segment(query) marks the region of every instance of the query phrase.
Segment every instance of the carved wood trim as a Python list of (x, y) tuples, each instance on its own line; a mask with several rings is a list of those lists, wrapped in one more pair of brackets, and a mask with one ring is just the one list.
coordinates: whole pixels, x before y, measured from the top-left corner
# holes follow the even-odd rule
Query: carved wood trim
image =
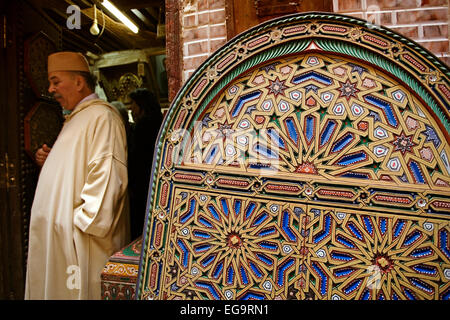
[(182, 58), (181, 45), (180, 47), (181, 39), (180, 35), (181, 33), (180, 10), (180, 1), (176, 0), (166, 0), (166, 45), (168, 88), (169, 94), (168, 92), (169, 103), (173, 100), (182, 84), (182, 65), (181, 67)]

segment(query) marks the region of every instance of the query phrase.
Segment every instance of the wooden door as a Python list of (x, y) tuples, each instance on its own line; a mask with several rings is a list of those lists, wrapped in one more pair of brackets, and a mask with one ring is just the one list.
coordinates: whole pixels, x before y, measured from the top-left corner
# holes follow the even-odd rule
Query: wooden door
[[(39, 73), (30, 74), (30, 66), (34, 69), (45, 62), (43, 55), (29, 55), (29, 48), (30, 40), (36, 40), (40, 34), (44, 34), (55, 43), (55, 49), (60, 48), (61, 38), (61, 32), (59, 26), (55, 25), (41, 12), (24, 1), (6, 2), (0, 6), (0, 32), (1, 36), (0, 51), (0, 190), (0, 299), (23, 299), (26, 268), (26, 257), (28, 249), (28, 229), (30, 212), (39, 170), (27, 150), (30, 138), (25, 131), (27, 117), (32, 110), (39, 110), (40, 105), (53, 106), (45, 95), (46, 76)], [(40, 124), (37, 129), (47, 130), (46, 119), (42, 118)], [(34, 52), (43, 52), (45, 48), (34, 48)]]

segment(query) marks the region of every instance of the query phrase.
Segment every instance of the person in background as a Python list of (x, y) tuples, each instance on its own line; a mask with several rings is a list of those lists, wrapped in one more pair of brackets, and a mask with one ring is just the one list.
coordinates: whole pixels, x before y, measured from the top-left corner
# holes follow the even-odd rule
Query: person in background
[(160, 106), (154, 94), (145, 88), (138, 88), (129, 94), (131, 101), (130, 107), (134, 123), (130, 140), (129, 153), (129, 165), (128, 169), (129, 179), (130, 209), (130, 219), (131, 235), (132, 239), (136, 239), (142, 235), (146, 209), (150, 178), (156, 141), (163, 118)]
[(94, 93), (95, 79), (89, 72), (89, 66), (85, 57), (77, 52), (58, 52), (48, 56), (48, 77), (50, 85), (48, 90), (64, 109), (69, 113), (59, 134), (52, 148), (44, 145), (36, 154), (36, 160), (42, 164), (31, 212), (29, 235), (29, 243), (25, 291), (25, 299), (101, 299), (101, 273), (109, 257), (126, 245), (129, 241), (129, 207), (127, 191), (128, 182), (127, 165), (127, 142), (124, 124), (119, 113), (113, 106), (102, 100)]
[(131, 132), (131, 125), (129, 121), (128, 109), (127, 108), (124, 103), (123, 103), (120, 101), (112, 101), (111, 104), (112, 105), (118, 110), (121, 115), (125, 126), (127, 137), (127, 138), (130, 136)]

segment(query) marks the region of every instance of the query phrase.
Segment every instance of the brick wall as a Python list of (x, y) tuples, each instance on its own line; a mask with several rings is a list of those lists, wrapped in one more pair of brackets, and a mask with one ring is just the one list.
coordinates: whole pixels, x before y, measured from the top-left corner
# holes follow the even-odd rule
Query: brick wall
[[(448, 65), (450, 65), (448, 22), (449, 13), (448, 0), (333, 0), (333, 12), (349, 15), (368, 20), (373, 23), (384, 25), (414, 40), (432, 52)], [(227, 38), (225, 0), (180, 0), (181, 43), (183, 60), (182, 67), (182, 83), (184, 83), (195, 70), (208, 56), (225, 43)], [(245, 2), (254, 0), (241, 0)]]
[(183, 57), (183, 69), (182, 82), (184, 83), (200, 64), (212, 53), (221, 46), (226, 43), (225, 4), (225, 0), (184, 0), (181, 10), (181, 20), (182, 34), (181, 38)]
[(432, 52), (449, 66), (450, 62), (448, 23), (449, 13), (448, 0), (333, 0), (333, 6), (334, 12), (349, 15), (368, 20), (373, 23), (377, 23), (390, 28), (395, 31), (412, 39)]

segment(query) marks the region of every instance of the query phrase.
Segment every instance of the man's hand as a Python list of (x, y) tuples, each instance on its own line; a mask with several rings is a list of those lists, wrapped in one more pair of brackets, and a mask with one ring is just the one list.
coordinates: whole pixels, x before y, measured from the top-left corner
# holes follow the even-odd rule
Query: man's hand
[(48, 155), (51, 150), (46, 144), (43, 144), (42, 148), (40, 148), (36, 151), (35, 155), (36, 163), (40, 166), (42, 167)]

